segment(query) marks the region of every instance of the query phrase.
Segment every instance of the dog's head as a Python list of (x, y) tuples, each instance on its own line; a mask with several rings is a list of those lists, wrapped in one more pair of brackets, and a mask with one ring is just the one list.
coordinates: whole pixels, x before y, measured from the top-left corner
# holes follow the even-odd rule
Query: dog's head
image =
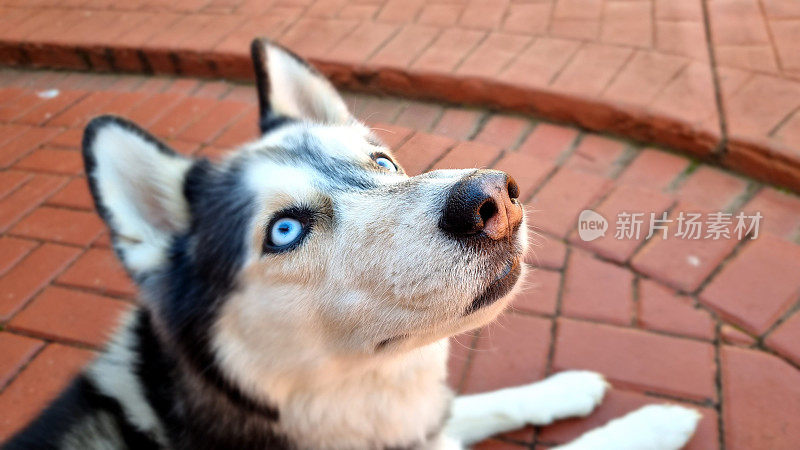
[(484, 170), (440, 170), (410, 177), (367, 127), (355, 120), (332, 85), (306, 62), (277, 45), (258, 40), (252, 46), (259, 94), (261, 138), (217, 163), (181, 156), (126, 120), (107, 116), (94, 119), (86, 129), (83, 145), (87, 174), (98, 210), (111, 229), (113, 245), (128, 272), (140, 286), (143, 303), (177, 340), (206, 347), (215, 360), (230, 352), (274, 358), (277, 350), (291, 349), (289, 356), (389, 354), (416, 347), (487, 323), (504, 308), (524, 268), (520, 258), (526, 246), (525, 224), (515, 181), (503, 172)]

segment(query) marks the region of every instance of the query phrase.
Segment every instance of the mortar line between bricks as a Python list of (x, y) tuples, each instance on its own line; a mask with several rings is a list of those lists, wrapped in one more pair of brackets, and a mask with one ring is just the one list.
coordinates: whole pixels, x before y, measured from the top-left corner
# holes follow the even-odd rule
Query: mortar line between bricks
[[(17, 378), (25, 371), (32, 361), (36, 359), (44, 350), (49, 344), (48, 342), (37, 338), (38, 341), (43, 341), (43, 344), (27, 359), (23, 363), (15, 373), (7, 380), (5, 384), (0, 385), (0, 396), (4, 393), (7, 388), (12, 385)], [(4, 329), (3, 331), (12, 334), (25, 336), (12, 330)], [(29, 335), (24, 337), (30, 337)]]
[[(67, 283), (58, 281), (58, 278), (68, 271), (70, 269), (66, 269), (49, 283), (50, 286), (61, 287), (59, 288), (80, 292), (104, 297), (116, 301), (128, 304), (132, 306), (136, 304), (136, 299), (138, 292), (138, 288), (132, 298), (119, 294), (107, 291), (102, 289), (98, 289), (80, 285)], [(74, 266), (77, 262), (77, 259), (76, 262), (72, 263), (70, 267)], [(80, 255), (78, 259), (85, 254), (85, 252)]]
[(715, 407), (717, 411), (718, 442), (720, 450), (726, 450), (725, 439), (723, 409), (724, 395), (721, 358), (721, 347), (722, 343), (721, 328), (721, 323), (716, 323), (716, 336), (714, 348), (715, 374), (715, 384), (718, 401)]
[(449, 71), (449, 74), (454, 75), (468, 58), (479, 48), (480, 48), (490, 35), (490, 31), (483, 31), (483, 36), (476, 43), (465, 52), (457, 62), (455, 66)]
[(769, 335), (792, 315), (800, 309), (800, 297), (798, 297), (790, 305), (785, 312), (778, 317), (767, 329), (764, 333), (757, 337), (757, 342), (764, 343), (768, 336)]
[(716, 58), (716, 54), (711, 33), (711, 23), (708, 0), (701, 0), (702, 11), (703, 15), (704, 34), (709, 58), (708, 62), (711, 73), (712, 81), (714, 89), (714, 95), (718, 116), (718, 121), (721, 136), (720, 140), (716, 146), (712, 151), (711, 156), (718, 160), (722, 159), (727, 151), (728, 134), (727, 119), (725, 114), (724, 101)]
[(47, 345), (54, 344), (64, 345), (81, 349), (97, 352), (103, 349), (103, 345), (95, 346), (82, 342), (61, 338), (55, 338), (50, 336), (39, 334), (14, 327), (8, 327), (7, 324), (5, 330), (14, 334), (46, 342)]

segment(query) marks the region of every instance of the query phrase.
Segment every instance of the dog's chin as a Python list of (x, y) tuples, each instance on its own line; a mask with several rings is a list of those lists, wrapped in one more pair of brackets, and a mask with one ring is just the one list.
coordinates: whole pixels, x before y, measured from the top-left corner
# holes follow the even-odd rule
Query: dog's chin
[(506, 263), (504, 268), (498, 276), (477, 296), (473, 300), (469, 306), (464, 310), (463, 315), (469, 315), (490, 305), (507, 296), (512, 290), (520, 278), (522, 271), (520, 257), (514, 257)]

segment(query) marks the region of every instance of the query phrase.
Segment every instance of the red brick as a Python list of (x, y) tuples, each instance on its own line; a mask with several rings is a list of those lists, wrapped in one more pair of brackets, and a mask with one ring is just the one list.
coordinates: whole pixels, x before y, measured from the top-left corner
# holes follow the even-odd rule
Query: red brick
[(467, 140), (473, 135), (483, 115), (480, 111), (457, 108), (447, 108), (442, 115), (433, 130), (435, 134), (443, 135), (458, 140)]
[(176, 94), (168, 93), (156, 93), (137, 104), (126, 112), (126, 117), (132, 121), (144, 127), (148, 127), (155, 123), (169, 111), (173, 107), (182, 100), (182, 97)]
[(88, 94), (84, 91), (62, 91), (59, 95), (53, 98), (45, 100), (41, 103), (15, 119), (15, 122), (33, 125), (39, 125), (43, 124), (69, 107)]
[(25, 132), (30, 129), (28, 126), (16, 124), (0, 124), (0, 145), (4, 145), (8, 142), (23, 134)]
[(359, 23), (353, 20), (325, 19), (304, 18), (297, 21), (280, 39), (281, 43), (301, 55), (308, 58), (325, 58), (338, 42), (352, 31)]
[(628, 60), (632, 54), (632, 50), (619, 47), (599, 44), (589, 43), (584, 46), (567, 65), (551, 85), (554, 89), (580, 95), (593, 96), (598, 96)]
[(529, 248), (525, 258), (525, 262), (535, 267), (539, 267), (547, 269), (559, 270), (564, 267), (566, 260), (567, 247), (560, 239), (540, 233), (536, 233), (538, 234), (529, 236)]
[(513, 148), (522, 138), (530, 125), (529, 121), (518, 117), (495, 115), (488, 120), (478, 134), (473, 140), (505, 149)]
[(0, 276), (2, 276), (35, 247), (38, 245), (35, 242), (6, 236), (2, 236), (0, 239)]
[(163, 138), (170, 138), (175, 136), (187, 126), (202, 118), (214, 110), (218, 102), (212, 99), (191, 97), (187, 97), (178, 103), (171, 109), (162, 115), (161, 119), (152, 124), (150, 131), (156, 135)]
[(721, 350), (722, 389), (725, 400), (722, 407), (726, 448), (733, 450), (748, 450), (757, 448), (782, 449), (792, 449), (800, 438), (800, 402), (795, 401), (800, 397), (800, 372), (778, 358), (758, 351), (724, 346)]
[(678, 194), (681, 199), (705, 208), (716, 209), (722, 209), (729, 205), (739, 196), (744, 193), (747, 187), (747, 182), (722, 171), (704, 165), (691, 174), (678, 190)]
[(2, 389), (42, 347), (44, 343), (38, 340), (5, 332), (0, 332), (0, 389)]
[(231, 147), (243, 144), (258, 137), (258, 112), (257, 107), (251, 107), (224, 131), (214, 139), (213, 143), (218, 146), (225, 147)]
[(111, 114), (127, 116), (130, 111), (143, 102), (149, 97), (149, 94), (138, 92), (123, 92), (117, 96), (110, 102), (103, 106), (101, 111), (98, 111), (103, 114)]
[(97, 291), (102, 294), (129, 297), (133, 296), (136, 292), (136, 288), (117, 259), (113, 251), (102, 249), (89, 249), (65, 272), (57, 279), (58, 283)]
[[(622, 263), (626, 262), (646, 239), (649, 232), (650, 215), (654, 213), (659, 219), (663, 212), (668, 210), (673, 202), (672, 198), (659, 192), (622, 185), (617, 187), (593, 210), (608, 220), (608, 228), (604, 235), (590, 241), (583, 241), (575, 231), (570, 236), (571, 241), (604, 257)], [(619, 217), (622, 212), (630, 214), (642, 213), (637, 219), (642, 221), (638, 235), (634, 230), (632, 237), (628, 237), (627, 233), (633, 229), (629, 226), (624, 224)], [(635, 220), (630, 218), (631, 223)]]
[(548, 315), (555, 315), (562, 277), (560, 272), (545, 270), (535, 270), (532, 268), (526, 280), (526, 284), (523, 290), (514, 298), (511, 308), (514, 311), (526, 311)]
[(27, 173), (16, 171), (0, 171), (0, 200), (13, 192), (18, 188), (23, 185), (31, 179), (32, 175)]
[(243, 103), (223, 100), (224, 101), (216, 101), (209, 113), (201, 117), (182, 131), (176, 135), (177, 138), (191, 142), (204, 143), (208, 143), (212, 141), (225, 129), (238, 118), (248, 109), (248, 105)]
[(82, 246), (87, 246), (106, 228), (95, 213), (55, 208), (44, 206), (36, 210), (12, 228), (11, 233), (32, 238)]
[(602, 41), (608, 43), (650, 48), (652, 44), (653, 29), (652, 4), (648, 2), (631, 2), (620, 1), (616, 2), (609, 2), (605, 5), (601, 36)]
[(424, 3), (424, 0), (388, 0), (384, 5), (377, 17), (378, 21), (382, 21), (396, 23), (412, 22)]
[[(693, 292), (699, 288), (702, 283), (732, 251), (739, 241), (734, 238), (706, 239), (704, 235), (699, 239), (682, 238), (675, 236), (678, 224), (677, 218), (681, 212), (686, 214), (693, 213), (707, 213), (706, 210), (683, 203), (678, 203), (673, 209), (667, 220), (674, 221), (669, 224), (666, 239), (662, 238), (661, 231), (657, 230), (653, 237), (634, 256), (631, 263), (632, 267), (640, 273), (647, 275), (683, 292)], [(700, 218), (704, 221), (705, 215)]]
[(16, 138), (4, 144), (2, 153), (0, 153), (0, 168), (6, 168), (53, 137), (58, 133), (58, 129), (44, 128), (30, 128)]
[[(694, 124), (702, 133), (710, 136), (701, 139), (718, 141), (720, 132), (718, 121), (718, 111), (715, 107), (713, 78), (710, 67), (705, 62), (693, 61), (682, 71), (661, 91), (651, 105), (652, 110), (669, 118), (677, 118), (683, 123)], [(714, 145), (710, 143), (702, 143), (706, 146)]]
[(501, 0), (492, 2), (469, 2), (460, 17), (460, 25), (466, 28), (472, 28), (489, 30), (497, 28), (502, 21), (509, 2)]
[(414, 132), (414, 130), (409, 128), (393, 125), (381, 123), (376, 123), (374, 127), (371, 128), (373, 133), (390, 149), (394, 150), (400, 147)]
[(518, 151), (550, 161), (557, 161), (566, 151), (570, 149), (578, 134), (576, 129), (544, 123), (541, 123), (535, 127), (531, 133), (519, 147)]
[(404, 68), (410, 65), (428, 46), (437, 37), (440, 32), (438, 28), (413, 24), (408, 24), (370, 58), (369, 63), (374, 66), (381, 67), (391, 67)]
[(340, 10), (338, 17), (344, 19), (356, 19), (363, 20), (372, 19), (377, 13), (379, 9), (379, 5), (363, 4), (349, 4)]
[(800, 364), (800, 313), (794, 313), (771, 332), (765, 340), (767, 346), (792, 361), (796, 364)]
[(412, 102), (405, 108), (395, 120), (395, 124), (422, 131), (427, 131), (431, 129), (433, 125), (443, 113), (443, 109), (440, 105)]
[(758, 212), (764, 217), (761, 222), (760, 227), (761, 232), (773, 233), (778, 236), (791, 239), (796, 236), (797, 232), (800, 227), (800, 199), (795, 196), (781, 192), (773, 188), (767, 187), (763, 187), (746, 205), (743, 209), (749, 216)]
[(5, 440), (21, 428), (66, 387), (71, 378), (79, 372), (83, 365), (93, 357), (93, 353), (86, 350), (55, 344), (50, 344), (41, 352), (34, 359), (18, 377), (0, 394), (0, 410), (5, 412), (0, 418), (0, 440)]
[(194, 92), (193, 96), (219, 100), (227, 94), (232, 88), (231, 84), (223, 81), (207, 81), (202, 83), (198, 89)]
[(722, 270), (702, 292), (699, 300), (718, 312), (724, 319), (741, 326), (745, 329), (756, 334), (762, 334), (795, 301), (800, 293), (800, 245), (788, 244), (780, 239), (767, 234), (749, 242), (732, 261), (725, 265)]
[(610, 185), (609, 181), (601, 177), (577, 172), (570, 169), (562, 168), (541, 188), (530, 203), (534, 211), (529, 217), (529, 221), (533, 225), (535, 230), (540, 230), (561, 238), (565, 237), (569, 232), (577, 227), (577, 219), (580, 211), (592, 204), (604, 194)]
[(42, 100), (37, 94), (37, 93), (30, 90), (25, 90), (24, 93), (11, 101), (7, 101), (0, 105), (0, 122), (11, 122), (18, 117), (35, 107), (41, 104)]
[(76, 151), (45, 147), (34, 151), (23, 158), (15, 165), (17, 169), (66, 175), (77, 175), (83, 173), (83, 159), (80, 153)]
[(478, 44), (485, 34), (483, 32), (452, 28), (444, 31), (412, 64), (411, 68), (417, 71), (424, 72), (444, 73), (447, 74), (453, 71), (460, 61)]
[(694, 302), (689, 297), (680, 295), (650, 280), (640, 280), (638, 291), (638, 309), (637, 320), (639, 327), (709, 340), (715, 339), (715, 323), (709, 313), (694, 306)]
[(545, 374), (547, 356), (550, 345), (551, 321), (543, 318), (511, 314), (506, 314), (482, 330), (473, 353), (470, 368), (464, 381), (464, 393), (482, 392), (529, 383), (543, 378)]
[(447, 150), (453, 146), (455, 142), (445, 137), (433, 135), (425, 133), (416, 133), (403, 144), (402, 146), (395, 150), (395, 154), (408, 175), (416, 175), (425, 171)]
[(79, 254), (79, 250), (55, 244), (44, 244), (29, 254), (13, 268), (4, 275), (0, 280), (0, 321), (5, 321), (18, 310), (37, 292), (46, 285), (68, 266)]
[(551, 14), (552, 4), (548, 3), (512, 3), (509, 8), (503, 24), (503, 29), (512, 32), (518, 32), (537, 35), (546, 34), (547, 28)]
[(354, 101), (348, 103), (349, 108), (354, 115), (369, 125), (376, 123), (390, 123), (394, 121), (400, 113), (406, 106), (406, 103), (402, 100), (389, 97), (365, 96), (351, 96), (349, 97)]
[(73, 127), (84, 125), (92, 117), (102, 110), (103, 107), (108, 104), (119, 94), (115, 92), (98, 91), (100, 92), (93, 92), (88, 95), (48, 121), (48, 126)]
[(359, 64), (364, 62), (370, 57), (387, 41), (397, 32), (398, 27), (394, 25), (388, 24), (368, 22), (364, 22), (351, 33), (339, 42), (336, 47), (331, 50), (327, 56), (335, 61), (350, 64)]
[[(589, 417), (563, 420), (542, 429), (538, 437), (539, 441), (560, 444), (568, 442), (589, 431), (604, 425), (611, 420), (615, 419), (646, 405), (653, 404), (676, 403), (678, 402), (666, 402), (663, 398), (647, 396), (639, 393), (616, 389), (608, 392), (601, 403)], [(681, 405), (697, 410), (702, 416), (695, 433), (683, 450), (711, 450), (719, 448), (718, 425), (717, 412), (713, 409), (685, 403)]]
[(504, 171), (511, 175), (517, 183), (520, 191), (519, 197), (523, 202), (528, 200), (548, 175), (552, 172), (555, 167), (552, 163), (529, 155), (518, 152), (506, 152), (500, 160), (496, 163), (494, 168), (500, 170)]
[(458, 67), (455, 73), (462, 76), (491, 78), (496, 75), (512, 61), (527, 45), (532, 39), (532, 37), (513, 34), (499, 33), (491, 33)]
[(685, 170), (689, 165), (688, 159), (665, 152), (653, 149), (643, 149), (636, 157), (625, 169), (617, 179), (618, 183), (629, 184), (659, 191), (665, 190), (670, 186), (677, 176)]
[(633, 316), (633, 275), (630, 271), (615, 265), (598, 260), (584, 253), (572, 251), (566, 273), (561, 309), (563, 315), (571, 317), (595, 320), (623, 325), (627, 325), (631, 323)]
[(517, 443), (491, 438), (480, 442), (470, 447), (474, 450), (520, 450), (528, 447), (521, 443)]
[(8, 326), (13, 329), (50, 339), (64, 340), (99, 347), (104, 343), (116, 327), (122, 314), (130, 308), (130, 304), (96, 295), (60, 287), (48, 287), (23, 310), (12, 319)]
[(720, 327), (719, 333), (720, 339), (722, 342), (734, 345), (745, 346), (751, 346), (755, 344), (756, 340), (754, 337), (738, 328), (728, 324), (723, 323)]
[(626, 389), (660, 393), (700, 401), (716, 399), (714, 349), (712, 344), (655, 334), (633, 329), (616, 327), (565, 319), (558, 319), (556, 346), (553, 364), (554, 371), (573, 369), (593, 370), (603, 374), (616, 386)]
[(475, 142), (468, 141), (458, 144), (447, 153), (434, 165), (433, 170), (448, 169), (481, 168), (488, 168), (499, 156), (501, 152), (499, 148)]
[(444, 27), (450, 27), (455, 25), (464, 7), (458, 4), (444, 4), (435, 3), (426, 5), (420, 13), (416, 21), (421, 24)]
[(45, 204), (49, 205), (58, 206), (75, 209), (94, 210), (94, 203), (85, 178), (74, 178), (65, 186), (59, 191), (48, 199)]
[(29, 212), (34, 209), (48, 197), (66, 183), (66, 178), (62, 177), (47, 175), (36, 175), (12, 193), (8, 195), (0, 201), (0, 232), (4, 232), (12, 225)]
[(447, 376), (448, 384), (455, 392), (459, 392), (468, 365), (473, 342), (477, 332), (473, 331), (454, 336), (450, 338), (450, 349), (448, 359), (448, 369)]
[(626, 145), (622, 142), (595, 135), (587, 135), (579, 143), (570, 157), (565, 162), (564, 167), (568, 167), (578, 171), (604, 176), (611, 176), (619, 167), (618, 163), (625, 151)]
[(601, 94), (603, 98), (614, 103), (628, 103), (643, 106), (649, 105), (659, 93), (679, 72), (687, 63), (687, 59), (683, 57), (663, 54), (648, 50), (637, 51), (631, 60)]
[(46, 143), (49, 146), (73, 149), (78, 149), (82, 146), (83, 129), (77, 128), (72, 128), (63, 131), (52, 139)]

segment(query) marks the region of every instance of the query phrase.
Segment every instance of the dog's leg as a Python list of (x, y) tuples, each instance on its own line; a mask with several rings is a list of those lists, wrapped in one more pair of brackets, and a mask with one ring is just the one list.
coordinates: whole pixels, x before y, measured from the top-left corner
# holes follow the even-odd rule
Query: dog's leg
[(527, 424), (538, 425), (546, 425), (563, 418), (589, 415), (600, 402), (609, 386), (603, 377), (597, 373), (585, 371), (568, 371), (557, 374), (537, 383), (485, 393), (457, 397), (453, 403), (451, 417), (446, 426), (446, 433), (465, 444), (470, 444), (484, 439), (495, 434), (517, 429)]
[(695, 410), (675, 405), (649, 405), (632, 412), (623, 417), (612, 420), (605, 425), (586, 433), (570, 443), (552, 450), (676, 450), (681, 448), (691, 439), (701, 415)]

